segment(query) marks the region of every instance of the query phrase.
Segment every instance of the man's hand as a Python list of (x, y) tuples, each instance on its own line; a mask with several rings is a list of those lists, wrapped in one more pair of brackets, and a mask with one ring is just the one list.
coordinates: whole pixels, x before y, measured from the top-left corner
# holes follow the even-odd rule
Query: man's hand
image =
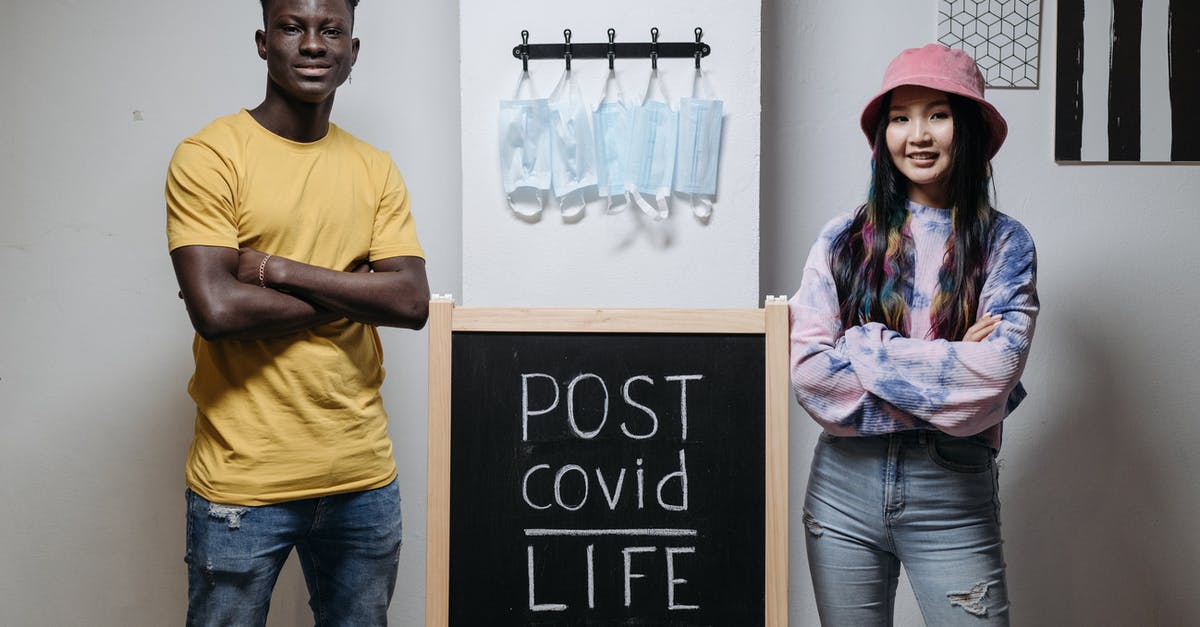
[[(287, 260), (271, 256), (269, 260), (267, 254), (249, 247), (240, 247), (238, 261), (237, 276), (238, 282), (263, 287), (271, 287), (273, 283), (270, 279), (272, 267), (276, 265), (275, 261), (285, 264)], [(347, 271), (354, 273), (368, 273), (372, 271), (372, 266), (367, 260), (361, 260), (351, 264)], [(262, 262), (267, 259), (266, 265)]]
[[(171, 254), (181, 293), (194, 327), (203, 338), (211, 341), (225, 339), (257, 339), (277, 337), (337, 320), (345, 316), (276, 290), (259, 289), (258, 268), (266, 255), (256, 250), (247, 255), (228, 247), (193, 245), (176, 248)], [(243, 282), (240, 278), (245, 275), (254, 277)]]
[(421, 257), (400, 256), (374, 260), (369, 263), (362, 261), (353, 262), (342, 272), (312, 266), (281, 257), (272, 257), (266, 263), (266, 286), (307, 301), (323, 309), (340, 312), (346, 317), (357, 322), (379, 326), (394, 326), (417, 329), (423, 326), (427, 317), (429, 294), (424, 261)]

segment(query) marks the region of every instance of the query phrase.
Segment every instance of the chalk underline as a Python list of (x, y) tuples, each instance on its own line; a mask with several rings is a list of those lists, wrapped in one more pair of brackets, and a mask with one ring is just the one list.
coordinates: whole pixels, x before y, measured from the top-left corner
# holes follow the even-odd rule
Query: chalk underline
[(654, 528), (628, 529), (545, 529), (533, 528), (524, 530), (526, 536), (531, 537), (556, 536), (645, 536), (668, 537), (682, 537), (697, 536), (697, 531), (692, 529)]

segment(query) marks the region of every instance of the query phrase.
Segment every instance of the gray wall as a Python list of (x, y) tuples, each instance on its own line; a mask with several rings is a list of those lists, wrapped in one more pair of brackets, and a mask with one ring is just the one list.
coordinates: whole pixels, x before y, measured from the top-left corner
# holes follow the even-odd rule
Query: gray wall
[[(180, 625), (184, 608), (182, 462), (191, 430), (192, 408), (184, 388), (190, 369), (190, 331), (166, 256), (161, 189), (167, 160), (176, 142), (213, 118), (259, 102), (265, 73), (252, 48), (259, 6), (250, 0), (139, 2), (61, 0), (5, 4), (0, 125), (0, 435), (0, 625)], [(1002, 483), (1010, 583), (1018, 625), (1178, 625), (1200, 616), (1193, 580), (1200, 556), (1194, 521), (1200, 517), (1196, 363), (1200, 363), (1198, 261), (1190, 245), (1200, 232), (1200, 177), (1195, 166), (1058, 166), (1052, 163), (1054, 3), (1045, 6), (1042, 89), (991, 94), (1013, 129), (996, 163), (1000, 208), (1026, 223), (1039, 245), (1043, 310), (1026, 378), (1032, 396), (1007, 425)], [(761, 294), (794, 291), (808, 246), (824, 220), (862, 200), (868, 155), (853, 119), (895, 50), (933, 39), (935, 0), (766, 1), (763, 5), (762, 77)], [(434, 292), (461, 292), (458, 3), (368, 1), (358, 11), (363, 48), (353, 83), (340, 92), (334, 120), (392, 153), (411, 187)], [(390, 376), (385, 389), (402, 477), (407, 537), (392, 616), (395, 625), (420, 625), (423, 616), (425, 333), (383, 332)], [(798, 515), (792, 524), (792, 625), (814, 624)], [(799, 408), (793, 410), (792, 501), (799, 508), (816, 429)], [(272, 625), (306, 623), (303, 588), (293, 567), (277, 590)], [(901, 595), (898, 625), (920, 624), (913, 603)]]

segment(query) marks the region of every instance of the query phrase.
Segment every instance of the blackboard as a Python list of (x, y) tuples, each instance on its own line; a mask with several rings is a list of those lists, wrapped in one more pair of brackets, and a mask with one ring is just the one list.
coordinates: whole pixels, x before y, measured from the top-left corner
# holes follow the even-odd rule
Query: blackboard
[[(767, 310), (524, 310), (453, 308), (452, 302), (436, 302), (431, 313), (430, 511), (427, 580), (427, 625), (786, 625), (786, 338), (769, 335)], [(786, 337), (786, 311), (776, 302), (770, 305)]]

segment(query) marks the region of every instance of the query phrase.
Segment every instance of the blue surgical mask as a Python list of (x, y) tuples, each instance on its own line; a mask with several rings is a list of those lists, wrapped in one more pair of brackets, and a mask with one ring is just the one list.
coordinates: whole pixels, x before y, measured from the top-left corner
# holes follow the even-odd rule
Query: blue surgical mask
[[(648, 214), (659, 220), (668, 216), (667, 198), (670, 194), (675, 162), (677, 130), (677, 115), (667, 103), (647, 98), (635, 111), (632, 127), (628, 185), (634, 193), (635, 202)], [(654, 195), (657, 203), (657, 211), (642, 199), (640, 194)], [(651, 84), (657, 80), (657, 70), (651, 73)]]
[[(705, 82), (698, 69), (692, 97), (680, 99), (679, 127), (674, 184), (674, 192), (692, 196), (693, 211), (698, 218), (709, 218), (716, 193), (723, 111), (723, 101), (696, 97), (696, 85)], [(701, 196), (701, 205), (696, 205), (696, 196)]]
[[(559, 198), (561, 210), (565, 217), (573, 217), (582, 211), (586, 203), (582, 189), (597, 184), (596, 158), (590, 110), (584, 102), (579, 87), (567, 69), (549, 100), (552, 124), (551, 145), (552, 183), (555, 196)], [(567, 196), (578, 191), (578, 205), (569, 202)]]
[(677, 193), (715, 195), (723, 113), (723, 102), (719, 100), (680, 98), (679, 125), (674, 189)]
[(607, 199), (610, 212), (612, 208), (611, 197), (626, 194), (625, 184), (628, 171), (631, 135), (632, 111), (625, 103), (623, 93), (614, 73), (611, 69), (606, 84), (613, 83), (617, 84), (617, 96), (615, 100), (601, 100), (593, 115), (593, 124), (595, 133), (598, 180), (598, 193)]
[[(713, 214), (713, 203), (716, 197), (716, 173), (720, 161), (721, 147), (721, 120), (725, 113), (724, 103), (714, 98), (695, 97), (702, 84), (712, 96), (712, 89), (697, 67), (695, 81), (692, 85), (692, 98), (679, 98), (679, 141), (676, 153), (676, 173), (674, 177), (674, 192), (692, 196), (692, 209), (697, 217), (704, 219)], [(701, 205), (696, 204), (696, 196), (701, 196)]]
[[(523, 73), (513, 100), (502, 100), (499, 105), (498, 121), (499, 151), (503, 186), (510, 208), (523, 215), (532, 217), (540, 214), (544, 203), (543, 195), (549, 191), (551, 186), (551, 112), (548, 100), (544, 98), (519, 99), (520, 89), (528, 75)], [(532, 191), (538, 202), (536, 208), (519, 208), (512, 195), (519, 190)]]

